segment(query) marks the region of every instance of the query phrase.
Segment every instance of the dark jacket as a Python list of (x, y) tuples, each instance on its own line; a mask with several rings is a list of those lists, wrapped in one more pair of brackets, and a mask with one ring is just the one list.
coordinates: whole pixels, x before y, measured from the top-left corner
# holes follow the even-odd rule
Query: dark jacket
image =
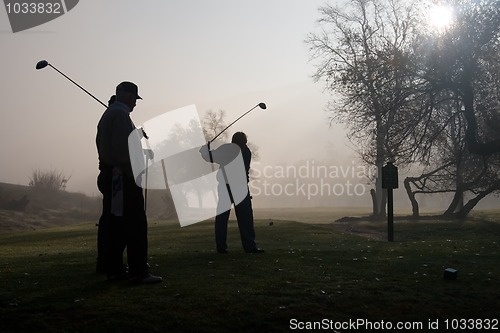
[(249, 176), (250, 166), (251, 162), (252, 154), (250, 150), (247, 145), (243, 145), (245, 146), (240, 146), (241, 151), (244, 162), (247, 178), (247, 183), (249, 180)]
[(97, 127), (96, 143), (99, 157), (99, 169), (118, 167), (127, 175), (132, 175), (132, 169), (129, 155), (128, 140), (129, 135), (135, 128), (132, 121), (129, 116), (130, 110), (126, 105), (120, 102), (115, 102), (107, 108), (100, 120)]

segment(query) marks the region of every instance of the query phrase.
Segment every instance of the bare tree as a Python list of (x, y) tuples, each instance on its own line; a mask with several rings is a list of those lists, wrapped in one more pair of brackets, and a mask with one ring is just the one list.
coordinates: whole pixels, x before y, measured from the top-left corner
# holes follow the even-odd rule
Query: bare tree
[[(202, 122), (203, 132), (208, 141), (213, 138), (218, 134), (227, 126), (225, 122), (225, 118), (226, 114), (225, 110), (220, 110), (217, 112), (211, 111), (213, 110), (208, 110), (202, 118)], [(229, 132), (225, 132), (219, 136), (219, 141), (226, 141), (228, 138)]]
[[(209, 140), (217, 135), (227, 126), (225, 122), (226, 113), (225, 110), (220, 110), (217, 112), (211, 111), (213, 110), (208, 110), (203, 117), (202, 120), (203, 131), (206, 138)], [(248, 144), (249, 149), (252, 151), (252, 160), (257, 161), (260, 159), (258, 146), (253, 143), (249, 141)], [(223, 142), (227, 142), (229, 139), (230, 132), (226, 131), (219, 136), (218, 141)]]
[(475, 205), (488, 194), (498, 192), (498, 172), (500, 168), (497, 155), (500, 151), (500, 0), (451, 0), (456, 12), (456, 23), (444, 32), (437, 34), (424, 29), (423, 12), (431, 2), (419, 2), (420, 7), (402, 0), (352, 0), (342, 8), (329, 5), (320, 8), (320, 33), (310, 33), (306, 40), (317, 68), (313, 78), (317, 81), (324, 80), (332, 99), (327, 106), (332, 120), (346, 124), (349, 130), (349, 138), (359, 146), (358, 152), (365, 162), (376, 166), (379, 171), (373, 180), (375, 188), (371, 190), (374, 216), (383, 217), (385, 202), (384, 193), (381, 189), (381, 167), (387, 161), (392, 161), (403, 167), (416, 164), (422, 174), (406, 178), (405, 185), (416, 216), (419, 212), (415, 194), (454, 193), (444, 216), (466, 216)]
[(496, 0), (475, 1), (465, 0), (456, 0), (452, 2), (456, 15), (455, 24), (442, 34), (423, 34), (420, 38), (421, 43), (417, 51), (416, 71), (425, 82), (426, 96), (420, 99), (430, 106), (422, 120), (415, 128), (414, 137), (419, 153), (419, 162), (426, 166), (420, 176), (407, 178), (404, 183), (412, 205), (414, 215), (418, 215), (418, 204), (415, 194), (444, 193), (453, 193), (452, 200), (443, 215), (450, 217), (466, 217), (481, 199), (500, 190), (498, 173), (500, 169), (498, 154), (500, 150), (500, 2)]
[(349, 130), (349, 138), (360, 147), (359, 153), (366, 163), (376, 166), (378, 171), (374, 180), (375, 188), (371, 190), (373, 202), (373, 216), (380, 218), (385, 216), (385, 196), (381, 186), (381, 170), (385, 162), (391, 161), (400, 164), (410, 163), (414, 146), (408, 145), (407, 137), (412, 131), (408, 117), (419, 118), (417, 113), (412, 114), (406, 111), (416, 106), (414, 95), (418, 80), (409, 69), (412, 54), (417, 8), (410, 4), (397, 0), (382, 1), (378, 0), (352, 0), (342, 8), (330, 5), (319, 8), (322, 17), (319, 21), (322, 32), (309, 34), (306, 40), (317, 68), (313, 77), (316, 81), (323, 80), (334, 98), (329, 103), (327, 107), (331, 114), (331, 120), (346, 124)]
[(465, 134), (468, 150), (472, 153), (485, 156), (500, 153), (500, 4), (500, 0), (485, 0), (481, 1), (467, 0), (454, 0), (450, 2), (456, 10), (456, 24), (445, 33), (439, 36), (428, 36), (421, 50), (426, 56), (426, 61), (422, 63), (423, 69), (423, 77), (427, 80), (431, 93), (439, 93), (443, 91), (449, 91), (456, 95), (461, 100), (463, 114), (467, 122), (467, 129)]

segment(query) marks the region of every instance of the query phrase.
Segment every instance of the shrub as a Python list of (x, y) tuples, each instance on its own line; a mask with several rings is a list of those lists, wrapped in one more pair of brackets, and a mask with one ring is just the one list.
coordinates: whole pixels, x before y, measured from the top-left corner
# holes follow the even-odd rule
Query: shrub
[(63, 172), (53, 169), (48, 171), (44, 171), (37, 169), (38, 170), (33, 170), (32, 175), (30, 178), (29, 186), (39, 189), (45, 189), (59, 191), (59, 190), (64, 191), (66, 188), (67, 183), (71, 177), (66, 177)]

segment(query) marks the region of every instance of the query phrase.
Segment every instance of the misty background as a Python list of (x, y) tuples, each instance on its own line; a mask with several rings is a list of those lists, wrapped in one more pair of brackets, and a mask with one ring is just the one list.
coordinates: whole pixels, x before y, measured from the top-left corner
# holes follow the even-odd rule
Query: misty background
[[(2, 43), (0, 88), (2, 92), (0, 145), (1, 165), (0, 182), (27, 185), (33, 170), (61, 170), (69, 179), (66, 190), (98, 197), (96, 178), (98, 173), (95, 140), (97, 122), (104, 110), (102, 106), (52, 69), (35, 70), (35, 64), (44, 58), (104, 102), (113, 94), (117, 84), (125, 80), (136, 82), (142, 97), (131, 116), (137, 126), (161, 113), (195, 103), (201, 118), (207, 110), (225, 110), (227, 124), (261, 101), (267, 104), (267, 111), (254, 111), (233, 126), (231, 132), (244, 131), (252, 144), (258, 147), (259, 160), (253, 166), (258, 169), (310, 164), (356, 168), (363, 165), (357, 158), (342, 126), (330, 123), (324, 106), (331, 97), (322, 84), (312, 82), (314, 69), (304, 40), (307, 34), (317, 28), (318, 7), (327, 2), (314, 0), (236, 1), (151, 1), (147, 2), (110, 0), (106, 1), (89, 0), (80, 2), (73, 10), (53, 21), (27, 31), (12, 34), (5, 10), (0, 10), (0, 38)], [(314, 195), (305, 200), (300, 196), (255, 194), (256, 186), (261, 186), (266, 178), (261, 171), (253, 190), (256, 207), (316, 206), (371, 206), (368, 179), (347, 176), (329, 180), (330, 184), (345, 185), (347, 181), (367, 187), (363, 195)], [(396, 205), (407, 208), (408, 202), (401, 188)], [(269, 181), (285, 185), (290, 181), (274, 173)], [(429, 207), (439, 207), (439, 200), (430, 200)], [(311, 182), (320, 184), (321, 178), (313, 178)], [(484, 200), (479, 207), (486, 205), (492, 201)], [(426, 208), (426, 199), (420, 204)]]
[(195, 104), (201, 117), (208, 110), (226, 110), (228, 123), (261, 101), (267, 103), (268, 111), (251, 113), (232, 127), (232, 131), (245, 131), (253, 143), (258, 146), (262, 164), (282, 163), (305, 158), (323, 157), (332, 144), (348, 156), (340, 126), (329, 127), (327, 114), (322, 110), (329, 96), (322, 94), (322, 87), (312, 82), (311, 75), (313, 70), (303, 41), (307, 32), (314, 28), (318, 7), (323, 1), (258, 1), (250, 3), (241, 1), (219, 1), (207, 3), (202, 1), (167, 2), (156, 1), (143, 4), (133, 1), (85, 1), (60, 18), (28, 31), (12, 34), (5, 10), (0, 10), (0, 37), (3, 45), (0, 88), (3, 96), (0, 118), (4, 126), (0, 135), (2, 163), (0, 181), (27, 185), (33, 169), (57, 169), (72, 177), (67, 185), (67, 191), (80, 191), (89, 195), (98, 195), (95, 180), (98, 173), (95, 143), (96, 125), (104, 109), (99, 104), (51, 68), (37, 71), (34, 65), (40, 60), (45, 59), (106, 103), (119, 81), (128, 80), (137, 83), (143, 98), (131, 115), (137, 126), (149, 119), (175, 108)]

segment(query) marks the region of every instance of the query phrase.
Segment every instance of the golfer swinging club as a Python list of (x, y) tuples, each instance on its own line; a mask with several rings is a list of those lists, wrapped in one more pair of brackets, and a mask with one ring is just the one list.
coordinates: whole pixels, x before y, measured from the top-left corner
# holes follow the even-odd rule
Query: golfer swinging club
[[(258, 248), (255, 242), (254, 219), (251, 198), (249, 191), (244, 199), (240, 202), (235, 204), (233, 197), (224, 167), (228, 162), (228, 153), (222, 150), (227, 149), (225, 144), (211, 152), (208, 144), (200, 148), (200, 152), (202, 156), (207, 162), (216, 163), (220, 165), (217, 175), (217, 180), (219, 181), (218, 192), (219, 199), (215, 221), (215, 232), (216, 248), (218, 253), (223, 254), (227, 253), (227, 229), (231, 205), (228, 210), (223, 198), (229, 196), (231, 203), (235, 205), (235, 211), (239, 228), (242, 244), (246, 253), (262, 253), (265, 251)], [(245, 133), (241, 132), (236, 132), (232, 138), (232, 143), (237, 145), (241, 151), (245, 168), (248, 187), (250, 165), (251, 161), (251, 152), (247, 145), (247, 137)]]

